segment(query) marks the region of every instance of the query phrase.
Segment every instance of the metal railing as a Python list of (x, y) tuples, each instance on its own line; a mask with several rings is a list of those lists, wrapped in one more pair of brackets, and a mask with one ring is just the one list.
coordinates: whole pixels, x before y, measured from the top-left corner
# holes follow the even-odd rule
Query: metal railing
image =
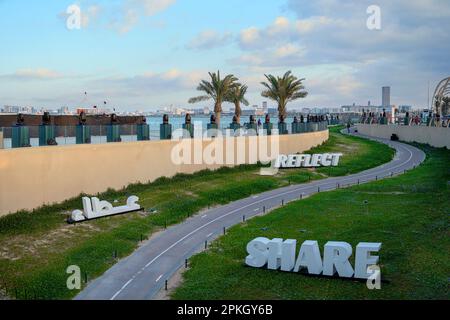
[[(123, 142), (150, 141), (161, 140), (161, 129), (160, 124), (152, 123), (143, 125), (148, 127), (145, 131), (144, 138), (138, 127), (142, 125), (103, 125), (85, 126), (88, 130), (86, 141), (76, 138), (79, 133), (79, 126), (46, 126), (50, 129), (50, 134), (42, 138), (43, 133), (48, 134), (43, 129), (44, 126), (36, 126), (4, 127), (0, 129), (3, 134), (3, 148), (7, 149), (19, 147), (36, 147), (48, 145), (56, 145), (60, 146), (80, 144), (104, 144), (110, 142)], [(294, 134), (327, 130), (329, 123), (325, 121), (319, 122), (300, 123), (296, 126), (291, 123), (286, 123), (284, 133), (278, 132), (278, 123), (272, 123), (272, 129), (270, 134)], [(238, 132), (230, 129), (230, 124), (222, 124), (217, 130), (224, 136), (229, 135), (230, 131), (236, 132), (236, 135), (264, 135), (268, 133), (264, 129), (264, 124), (258, 125), (259, 124), (250, 125), (244, 122)], [(171, 124), (171, 134), (183, 128), (183, 124)], [(207, 126), (206, 122), (201, 124), (201, 135), (206, 136)], [(116, 127), (115, 136), (111, 139), (111, 127)], [(196, 128), (196, 137), (199, 133), (198, 125)], [(49, 140), (54, 141), (49, 144)], [(22, 128), (20, 132), (18, 128)]]

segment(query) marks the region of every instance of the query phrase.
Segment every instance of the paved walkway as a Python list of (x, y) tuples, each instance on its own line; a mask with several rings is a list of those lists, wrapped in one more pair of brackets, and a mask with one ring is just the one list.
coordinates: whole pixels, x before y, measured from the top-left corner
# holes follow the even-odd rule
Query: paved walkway
[(425, 155), (421, 150), (406, 144), (380, 139), (371, 139), (385, 143), (396, 149), (396, 155), (393, 161), (378, 167), (353, 175), (326, 179), (305, 184), (291, 186), (266, 192), (262, 194), (234, 202), (227, 205), (209, 210), (186, 221), (170, 228), (148, 241), (130, 256), (120, 261), (100, 277), (89, 284), (75, 299), (80, 300), (148, 300), (154, 298), (170, 277), (184, 264), (185, 259), (204, 249), (205, 241), (209, 242), (223, 234), (223, 227), (227, 228), (242, 222), (244, 218), (248, 219), (264, 213), (264, 208), (268, 211), (278, 207), (284, 202), (285, 204), (316, 193), (322, 192), (364, 183), (400, 174), (415, 167), (425, 160)]

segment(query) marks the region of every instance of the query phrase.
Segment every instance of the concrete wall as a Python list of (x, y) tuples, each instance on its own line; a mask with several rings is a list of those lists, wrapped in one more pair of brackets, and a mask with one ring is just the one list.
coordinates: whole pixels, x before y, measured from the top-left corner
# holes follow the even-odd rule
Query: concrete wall
[(421, 126), (410, 126), (388, 125), (379, 125), (357, 124), (358, 131), (363, 134), (375, 137), (390, 139), (392, 134), (397, 134), (401, 141), (410, 142), (415, 142), (427, 144), (437, 148), (446, 147), (450, 150), (450, 128), (444, 128)]
[(4, 145), (3, 138), (3, 131), (0, 130), (0, 149), (3, 149)]
[[(30, 210), (46, 204), (57, 203), (76, 196), (82, 193), (93, 194), (105, 191), (109, 188), (120, 189), (132, 183), (144, 183), (152, 181), (162, 176), (171, 177), (178, 173), (191, 173), (208, 168), (217, 169), (223, 165), (174, 165), (171, 156), (173, 148), (177, 143), (176, 141), (151, 141), (147, 142), (117, 143), (97, 145), (78, 145), (55, 147), (43, 147), (0, 150), (0, 216), (24, 209)], [(328, 139), (329, 135), (328, 131), (280, 136), (280, 153), (291, 153), (302, 152), (321, 144)], [(234, 141), (234, 151), (241, 142), (248, 148), (249, 140), (258, 138), (241, 137), (226, 139), (213, 139), (221, 145)], [(236, 164), (253, 163), (259, 159), (252, 159), (248, 156)], [(196, 140), (205, 148), (212, 142)]]

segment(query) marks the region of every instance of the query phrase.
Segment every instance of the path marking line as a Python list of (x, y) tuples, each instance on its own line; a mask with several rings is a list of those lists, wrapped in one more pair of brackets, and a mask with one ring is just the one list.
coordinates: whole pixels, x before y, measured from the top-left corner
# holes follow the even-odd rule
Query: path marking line
[[(162, 256), (183, 241), (199, 231), (212, 224), (222, 219), (242, 210), (250, 207), (256, 204), (264, 202), (292, 193), (297, 192), (303, 189), (312, 188), (310, 187), (324, 186), (331, 181), (325, 182), (314, 186), (309, 185), (307, 186), (300, 186), (294, 190), (283, 192), (270, 197), (264, 198), (262, 199), (233, 210), (228, 213), (216, 218), (197, 228), (180, 239), (174, 243), (158, 255), (153, 259), (147, 263), (143, 269), (146, 269)], [(389, 169), (391, 171), (408, 163), (413, 157), (413, 153), (407, 148), (400, 143), (397, 144), (397, 146), (405, 149), (410, 153), (410, 157), (404, 162), (394, 167)], [(122, 286), (120, 290), (113, 295), (110, 300), (114, 300), (122, 292), (126, 289), (131, 282), (136, 278), (136, 273), (129, 281)], [(376, 175), (376, 172), (372, 173), (369, 173), (362, 175), (355, 174), (354, 177), (345, 178), (341, 180), (348, 180), (355, 179), (363, 177)], [(207, 217), (206, 215), (201, 218)]]

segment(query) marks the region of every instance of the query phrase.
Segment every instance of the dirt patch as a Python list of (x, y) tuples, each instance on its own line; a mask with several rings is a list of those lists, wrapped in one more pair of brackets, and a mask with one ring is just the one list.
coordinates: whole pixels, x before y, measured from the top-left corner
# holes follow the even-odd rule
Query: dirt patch
[(185, 191), (184, 194), (185, 195), (189, 197), (196, 198), (198, 198), (198, 195), (196, 193), (189, 191)]
[(100, 232), (101, 229), (86, 223), (87, 224), (67, 225), (41, 235), (35, 236), (30, 236), (22, 235), (7, 239), (1, 243), (0, 258), (13, 261), (20, 260), (22, 257), (31, 255), (36, 257), (40, 257), (40, 253), (60, 247), (62, 245), (70, 246), (71, 240), (89, 237), (94, 233)]
[(343, 149), (349, 151), (345, 153), (353, 153), (357, 152), (360, 147), (360, 145), (358, 144), (337, 144), (335, 145), (340, 148), (337, 149)]

